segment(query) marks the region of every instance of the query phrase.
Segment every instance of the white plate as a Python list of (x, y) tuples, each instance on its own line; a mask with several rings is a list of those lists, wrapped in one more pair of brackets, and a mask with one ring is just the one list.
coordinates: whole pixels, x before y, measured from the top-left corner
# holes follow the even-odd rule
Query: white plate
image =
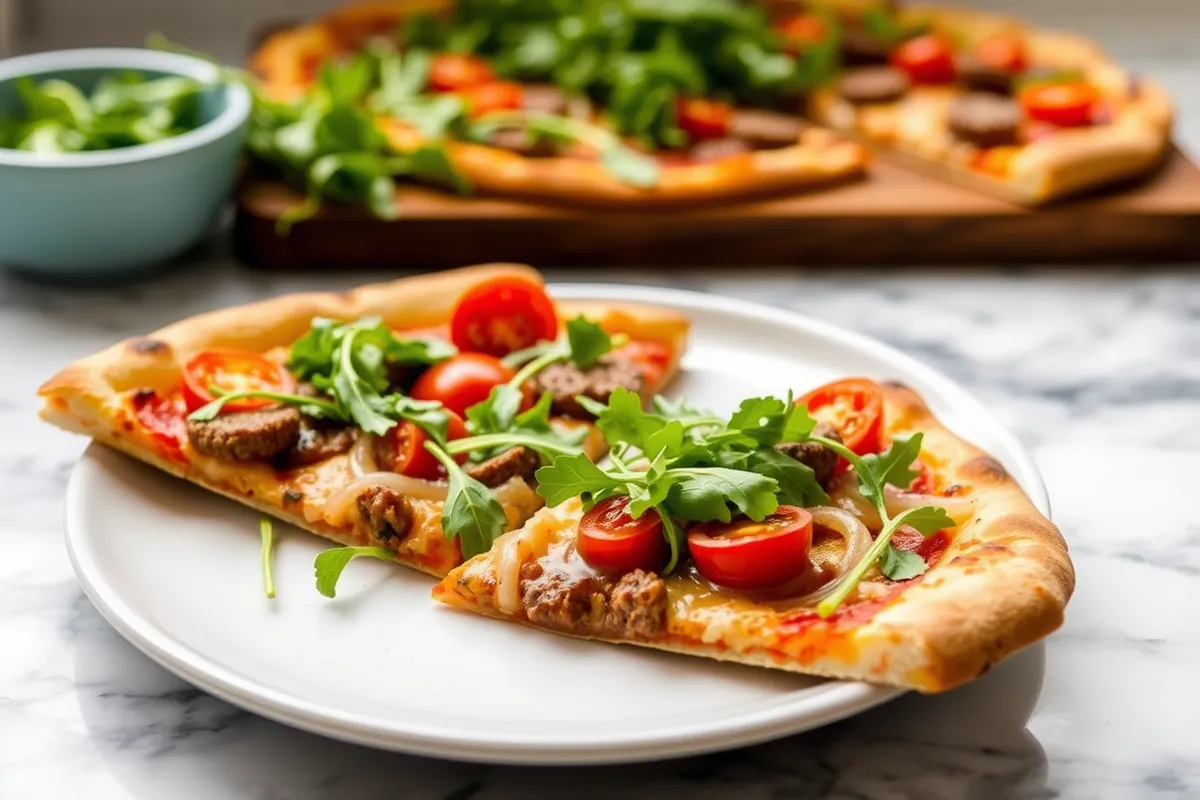
[[(66, 531), (71, 558), (88, 596), (124, 637), (168, 670), (230, 702), (284, 723), (353, 742), (442, 757), (514, 763), (599, 763), (656, 759), (740, 746), (823, 725), (891, 699), (899, 692), (862, 683), (820, 680), (639, 649), (579, 641), (458, 613), (429, 600), (432, 578), (379, 562), (356, 562), (346, 571), (336, 601), (320, 597), (313, 586), (312, 558), (326, 545), (320, 539), (294, 531), (282, 537), (276, 552), (277, 600), (261, 595), (257, 514), (93, 444), (73, 473), (68, 492)], [(682, 375), (670, 390), (717, 410), (729, 410), (745, 396), (805, 389), (847, 373), (897, 378), (918, 389), (947, 424), (1000, 458), (1046, 512), (1046, 492), (1028, 454), (980, 404), (946, 378), (891, 348), (828, 325), (770, 308), (696, 293), (635, 287), (561, 285), (553, 288), (558, 297), (650, 301), (683, 310), (695, 321)]]

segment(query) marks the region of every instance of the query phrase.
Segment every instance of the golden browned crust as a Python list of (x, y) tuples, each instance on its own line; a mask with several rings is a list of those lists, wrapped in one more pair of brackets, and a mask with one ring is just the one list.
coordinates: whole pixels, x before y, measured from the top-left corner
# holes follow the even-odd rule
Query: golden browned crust
[(901, 18), (908, 22), (927, 22), (968, 48), (999, 31), (1010, 30), (1024, 34), (1032, 63), (1080, 70), (1119, 107), (1113, 122), (1088, 128), (1065, 129), (1016, 150), (1003, 177), (976, 170), (949, 158), (944, 111), (950, 92), (941, 87), (915, 87), (906, 100), (932, 109), (933, 129), (906, 138), (901, 129), (912, 120), (888, 119), (886, 106), (862, 110), (850, 108), (831, 86), (822, 87), (810, 97), (809, 113), (813, 118), (875, 148), (904, 167), (1026, 205), (1041, 205), (1091, 189), (1153, 172), (1169, 149), (1173, 113), (1170, 100), (1160, 85), (1148, 79), (1134, 79), (1087, 38), (1054, 31), (1031, 29), (1013, 18), (975, 10), (932, 5), (910, 5), (902, 8)]
[[(884, 385), (887, 432), (891, 437), (920, 430), (926, 435), (922, 455), (936, 466), (939, 478), (968, 487), (976, 504), (972, 518), (959, 527), (947, 552), (922, 580), (907, 587), (864, 622), (802, 636), (797, 658), (780, 649), (777, 630), (764, 630), (758, 645), (731, 647), (720, 638), (700, 640), (673, 635), (659, 639), (620, 642), (681, 653), (820, 676), (863, 680), (932, 692), (944, 691), (977, 677), (998, 661), (1053, 632), (1062, 622), (1063, 610), (1074, 588), (1074, 574), (1065, 543), (1055, 526), (1036, 510), (1029, 499), (998, 461), (947, 430), (914, 392), (896, 384)], [(494, 602), (497, 557), (495, 549), (455, 569), (434, 591), (434, 598), (453, 606), (527, 624), (523, 618), (502, 613)], [(758, 619), (780, 620), (768, 612), (734, 606), (728, 615), (742, 619), (750, 631)], [(549, 508), (530, 521), (530, 526), (552, 514)]]
[[(195, 453), (187, 444), (176, 459), (141, 426), (134, 422), (126, 401), (129, 392), (145, 389), (167, 394), (178, 384), (181, 367), (197, 352), (212, 347), (237, 347), (261, 352), (289, 345), (308, 329), (314, 316), (348, 320), (377, 315), (393, 328), (421, 328), (445, 323), (462, 292), (475, 284), (517, 274), (541, 283), (541, 274), (523, 265), (493, 264), (402, 279), (343, 292), (293, 294), (195, 316), (148, 334), (128, 339), (66, 367), (42, 385), (40, 417), (59, 427), (88, 436), (159, 468), (341, 544), (368, 544), (367, 532), (352, 522), (337, 526), (324, 521), (324, 500), (351, 476), (345, 455), (290, 473), (285, 483), (269, 464), (224, 462)], [(675, 312), (640, 303), (617, 308), (594, 303), (563, 303), (559, 306), (564, 316), (585, 313), (612, 332), (625, 332), (636, 338), (667, 341), (675, 357), (664, 380), (669, 379), (684, 349), (689, 320)], [(439, 533), (421, 538), (419, 551), (409, 552), (404, 548), (418, 543), (412, 534), (400, 548), (399, 561), (434, 574), (443, 574), (461, 558)], [(413, 530), (430, 531), (440, 526), (440, 502), (415, 501)], [(537, 507), (530, 504), (506, 506), (511, 526), (516, 527)]]

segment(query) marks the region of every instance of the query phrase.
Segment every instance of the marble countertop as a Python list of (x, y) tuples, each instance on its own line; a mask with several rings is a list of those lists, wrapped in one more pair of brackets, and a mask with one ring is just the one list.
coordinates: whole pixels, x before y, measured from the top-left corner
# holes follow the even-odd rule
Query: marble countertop
[(769, 744), (715, 755), (636, 766), (576, 769), (485, 767), (398, 755), (337, 743), (275, 724), (220, 702), (166, 673), (122, 640), (86, 600), (68, 564), (61, 537), (63, 487), (85, 442), (35, 422), (34, 389), (55, 368), (102, 345), (198, 311), (303, 287), (353, 286), (362, 276), (282, 278), (235, 269), (216, 251), (171, 275), (131, 289), (69, 292), (34, 286), (0, 274), (0, 341), (6, 342), (5, 377), (0, 388), (0, 630), (0, 798), (175, 799), (451, 798), (459, 800), (571, 796), (577, 798), (935, 798), (1179, 798), (1200, 796), (1200, 695), (1194, 683), (1200, 662), (1200, 513), (1194, 488), (1200, 471), (1200, 282), (1195, 273), (1136, 270), (852, 273), (728, 271), (560, 273), (550, 277), (677, 285), (779, 305), (845, 324), (891, 343), (946, 372), (982, 397), (1032, 450), (1048, 483), (1056, 517), (1070, 543), (1080, 579), (1063, 629), (966, 688), (938, 697), (907, 696), (841, 724)]

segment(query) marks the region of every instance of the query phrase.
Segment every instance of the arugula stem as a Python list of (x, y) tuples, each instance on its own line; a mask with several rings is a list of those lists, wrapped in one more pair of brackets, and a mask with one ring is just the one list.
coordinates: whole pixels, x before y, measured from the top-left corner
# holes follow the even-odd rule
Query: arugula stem
[[(618, 468), (622, 472), (626, 473), (631, 472), (616, 448), (612, 448), (610, 451), (609, 456), (612, 461)], [(624, 445), (620, 449), (624, 450)]]
[[(461, 467), (447, 452), (447, 448), (444, 448), (432, 440), (428, 440), (424, 444), (425, 449), (438, 460), (447, 471), (448, 478), (451, 474), (460, 473), (465, 474)], [(482, 437), (470, 437), (473, 438), (484, 438)]]
[(857, 564), (853, 570), (838, 580), (840, 584), (834, 592), (818, 604), (817, 611), (821, 618), (827, 617), (835, 611), (855, 589), (871, 566), (878, 562), (888, 546), (893, 535), (903, 524), (908, 515), (917, 509), (909, 509), (893, 519), (887, 521), (863, 559)]
[(510, 387), (520, 390), (524, 383), (531, 379), (544, 369), (553, 364), (565, 360), (569, 357), (569, 353), (565, 348), (555, 347), (524, 365), (508, 383)]
[(220, 395), (217, 399), (198, 409), (187, 417), (192, 421), (209, 421), (215, 418), (227, 403), (239, 399), (259, 398), (272, 400), (282, 404), (311, 406), (327, 412), (332, 418), (339, 419), (343, 417), (340, 407), (333, 401), (312, 397), (266, 391), (251, 390), (232, 392), (223, 392), (218, 389), (213, 392)]
[(507, 446), (526, 446), (541, 453), (549, 455), (575, 455), (581, 452), (580, 448), (561, 444), (537, 437), (524, 435), (519, 433), (492, 433), (452, 440), (445, 445), (445, 452), (454, 455), (484, 449)]
[(843, 444), (835, 440), (820, 436), (810, 435), (810, 440), (821, 444), (845, 458), (852, 464), (856, 464), (861, 460), (859, 456)]
[(264, 516), (260, 521), (260, 535), (262, 540), (261, 553), (261, 563), (264, 591), (267, 599), (274, 599), (276, 595), (272, 559), (274, 542), (272, 521)]

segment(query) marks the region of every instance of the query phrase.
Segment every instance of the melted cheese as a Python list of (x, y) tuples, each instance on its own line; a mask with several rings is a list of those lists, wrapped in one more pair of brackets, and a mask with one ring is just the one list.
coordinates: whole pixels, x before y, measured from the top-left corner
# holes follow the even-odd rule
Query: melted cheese
[(560, 540), (566, 536), (573, 537), (582, 516), (582, 502), (577, 498), (572, 498), (553, 508), (544, 508), (529, 519), (523, 528), (509, 533), (499, 539), (495, 548), (497, 585), (494, 597), (495, 607), (505, 614), (516, 614), (521, 610), (520, 597), (520, 570), (523, 564), (542, 557), (548, 553), (551, 544)]

